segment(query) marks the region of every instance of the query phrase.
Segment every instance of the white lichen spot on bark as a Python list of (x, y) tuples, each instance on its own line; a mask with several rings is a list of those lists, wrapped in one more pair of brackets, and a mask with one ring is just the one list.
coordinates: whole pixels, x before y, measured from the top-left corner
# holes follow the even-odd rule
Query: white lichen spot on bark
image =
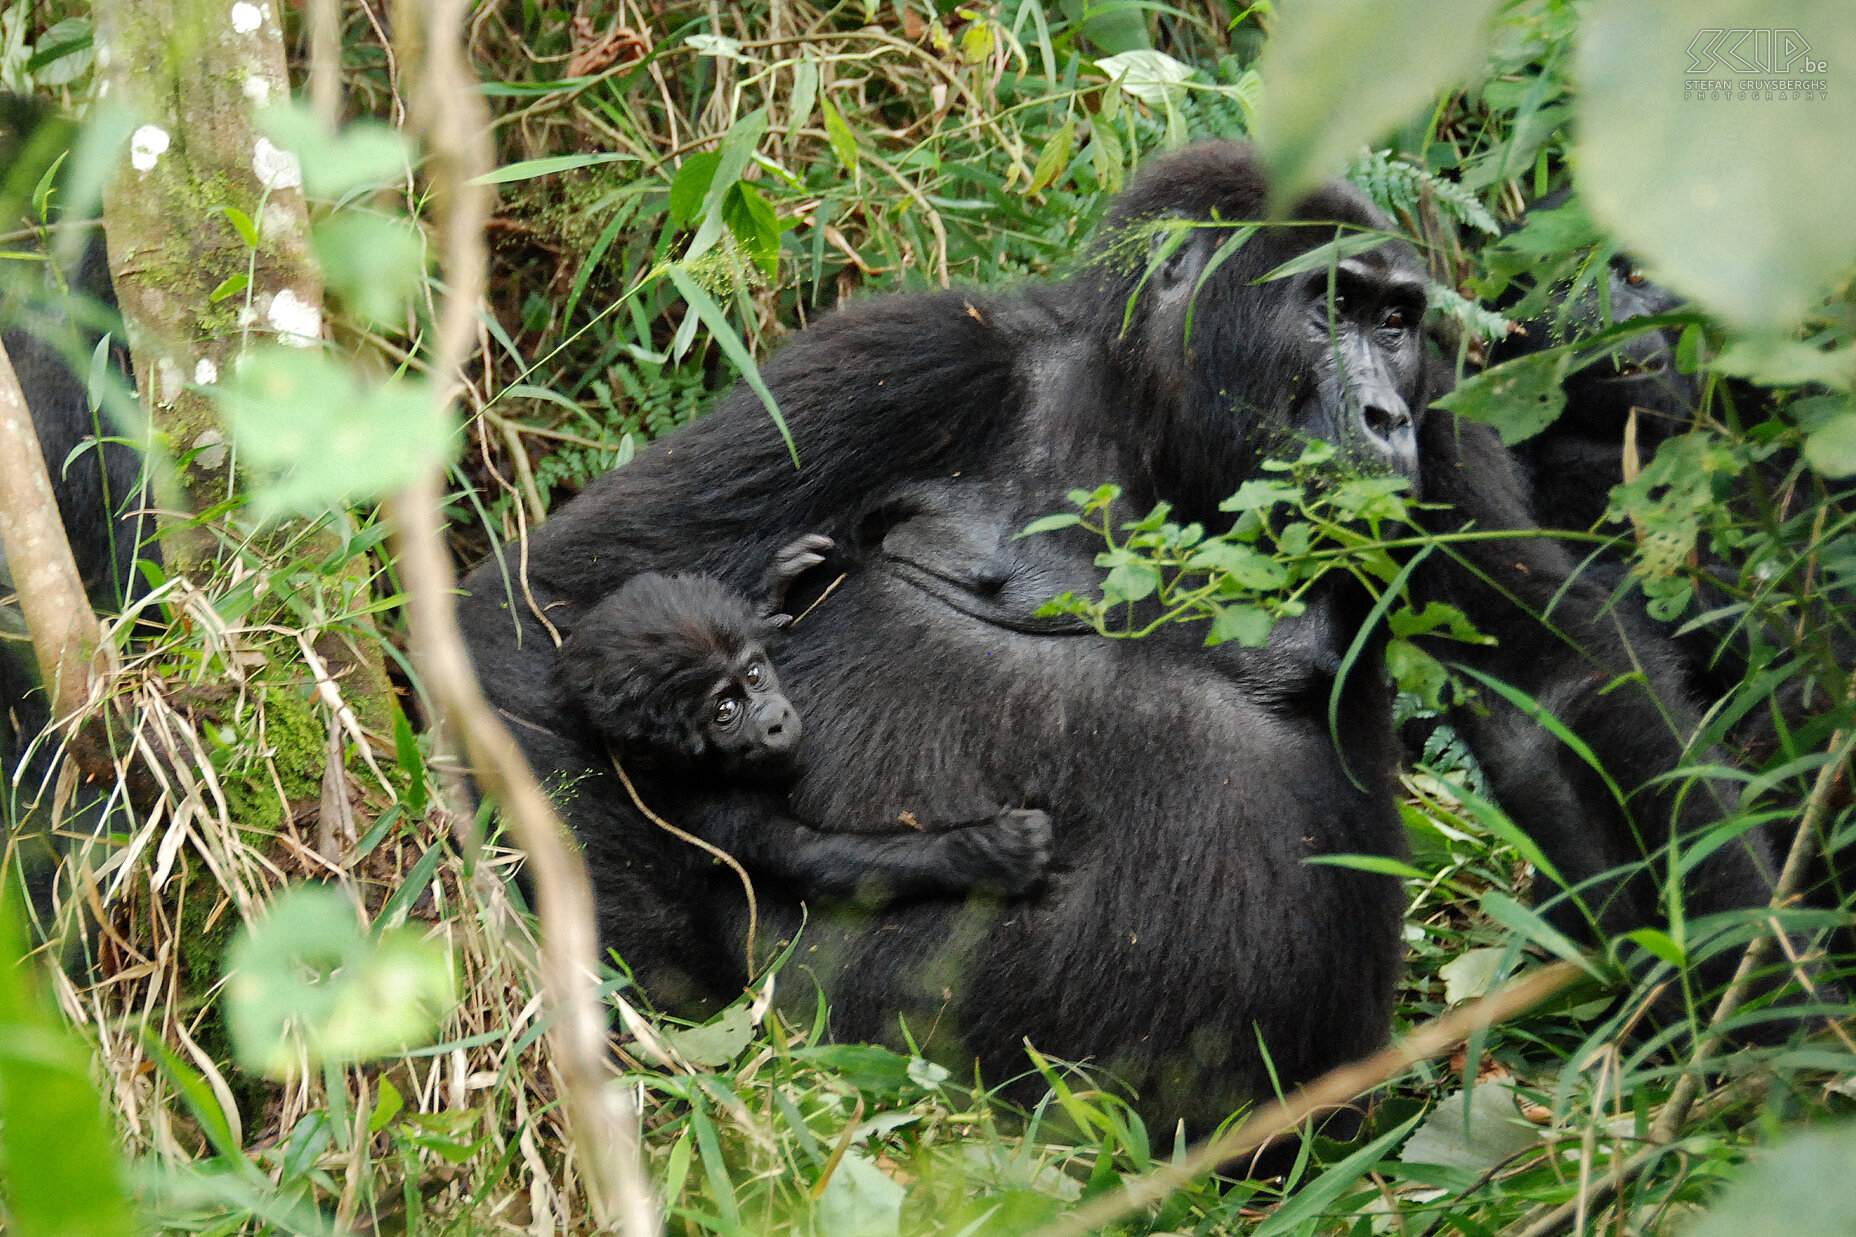
[(257, 30), (263, 22), (263, 14), (257, 5), (241, 0), (231, 6), (231, 20), (234, 31), (239, 34), (248, 34)]
[(292, 289), (286, 288), (274, 295), (266, 311), (267, 321), (283, 343), (300, 347), (311, 347), (319, 341), (321, 326), (321, 314), (318, 307), (299, 298)]
[(161, 357), (157, 362), (156, 385), (156, 398), (158, 403), (164, 406), (172, 405), (178, 398), (182, 391), (185, 381), (185, 376), (179, 364), (171, 357)]
[(211, 358), (202, 357), (197, 361), (194, 371), (194, 383), (198, 386), (208, 386), (217, 382), (219, 376), (216, 364)]
[(267, 138), (259, 136), (254, 145), (252, 170), (259, 183), (267, 189), (275, 190), (299, 187), (301, 183), (301, 165), (296, 155), (278, 147)]
[(139, 127), (132, 135), (130, 147), (132, 165), (136, 170), (145, 172), (151, 170), (156, 166), (161, 155), (169, 149), (171, 142), (169, 134), (158, 125), (149, 124)]
[(201, 433), (193, 442), (192, 449), (197, 453), (193, 458), (193, 466), (210, 471), (216, 470), (224, 465), (228, 454), (224, 442), (224, 437), (218, 430), (209, 428)]
[(298, 229), (297, 214), (283, 203), (273, 200), (266, 202), (259, 221), (259, 227), (261, 234), (268, 238), (274, 238), (297, 235)]
[(271, 84), (267, 78), (255, 72), (248, 72), (242, 84), (242, 93), (249, 100), (261, 106), (268, 102), (271, 94)]

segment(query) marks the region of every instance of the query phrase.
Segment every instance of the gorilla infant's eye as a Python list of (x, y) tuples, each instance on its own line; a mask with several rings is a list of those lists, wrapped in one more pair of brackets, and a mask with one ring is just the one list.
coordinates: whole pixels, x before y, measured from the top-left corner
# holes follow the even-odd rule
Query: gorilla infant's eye
[(1410, 315), (1403, 308), (1392, 308), (1386, 315), (1382, 323), (1383, 327), (1393, 330), (1404, 330), (1410, 323)]
[(1626, 275), (1626, 282), (1631, 285), (1639, 285), (1645, 282), (1646, 276), (1641, 268), (1631, 268)]
[(738, 698), (728, 697), (720, 700), (716, 703), (713, 713), (713, 721), (717, 724), (725, 727), (730, 726), (737, 722), (742, 714), (743, 708), (742, 702)]
[(752, 688), (759, 688), (765, 684), (767, 677), (766, 668), (758, 662), (748, 668), (745, 677), (746, 684)]

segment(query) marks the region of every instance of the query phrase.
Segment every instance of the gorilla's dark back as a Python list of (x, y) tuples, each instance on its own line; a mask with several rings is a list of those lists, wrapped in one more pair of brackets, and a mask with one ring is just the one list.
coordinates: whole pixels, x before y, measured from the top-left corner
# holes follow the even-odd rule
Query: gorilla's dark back
[[(870, 916), (813, 917), (795, 962), (825, 984), (837, 1035), (895, 1041), (897, 1013), (945, 1059), (977, 1056), (994, 1082), (1025, 1070), (1022, 1045), (1114, 1068), (1141, 1091), (1141, 1112), (1162, 1129), (1181, 1117), (1203, 1132), (1268, 1086), (1259, 1039), (1286, 1087), (1360, 1053), (1384, 1037), (1401, 949), (1397, 881), (1304, 859), (1334, 853), (1402, 854), (1388, 691), (1379, 675), (1356, 669), (1340, 702), (1339, 755), (1326, 718), (1331, 677), (1366, 613), (1363, 597), (1335, 589), (1265, 649), (1201, 648), (1202, 631), (1172, 626), (1141, 642), (1108, 642), (1029, 620), (1028, 609), (1062, 588), (1093, 588), (1100, 542), (1077, 530), (1015, 541), (1029, 519), (1066, 508), (1071, 487), (1116, 481), (1135, 515), (1166, 498), (1182, 518), (1219, 522), (1216, 506), (1271, 452), (1313, 434), (1365, 460), (1419, 461), (1420, 482), (1480, 528), (1529, 528), (1526, 489), (1488, 430), (1425, 412), (1436, 371), (1412, 345), (1422, 272), (1410, 250), (1394, 245), (1340, 263), (1349, 314), (1367, 313), (1359, 365), (1336, 376), (1327, 276), (1259, 282), (1260, 275), (1336, 234), (1319, 228), (1268, 229), (1208, 274), (1231, 223), (1261, 215), (1263, 182), (1244, 148), (1209, 143), (1160, 160), (1122, 200), (1095, 260), (1070, 281), (1009, 296), (960, 291), (855, 303), (804, 331), (762, 369), (798, 443), (800, 469), (749, 392), (602, 479), (530, 537), (526, 558), (533, 601), (559, 628), (638, 571), (708, 571), (745, 590), (778, 547), (803, 533), (826, 532), (847, 550), (846, 578), (790, 633), (781, 676), (808, 726), (794, 808), (826, 828), (856, 828), (905, 810), (956, 819), (1006, 802), (1050, 811), (1058, 855), (1047, 890), (1022, 902), (917, 903)], [(1655, 696), (1675, 691), (1661, 660), (1599, 702), (1599, 691), (1631, 668), (1630, 631), (1602, 615), (1604, 596), (1576, 586), (1561, 596), (1550, 637), (1518, 606), (1553, 598), (1570, 568), (1551, 544), (1471, 542), (1423, 573), (1420, 593), (1451, 598), (1506, 642), (1479, 662), (1576, 720), (1633, 790), (1677, 763), (1690, 713)], [(548, 690), (553, 647), (544, 627), (491, 563), (468, 578), (461, 614), (480, 674), (539, 774), (563, 789), (562, 807), (587, 850), (604, 915), (656, 921), (680, 908), (739, 927), (739, 898), (725, 883), (624, 905), (607, 891), (644, 840), (628, 834), (618, 791)], [(1676, 829), (1692, 827), (1704, 796), (1648, 790), (1625, 813), (1577, 760), (1498, 700), (1487, 717), (1461, 719), (1492, 768), (1513, 764), (1511, 810), (1577, 879), (1595, 875)], [(1759, 842), (1716, 851), (1696, 911), (1763, 898)], [(1359, 195), (1334, 186), (1303, 206), (1302, 218), (1385, 226)], [(1610, 922), (1640, 922), (1654, 901), (1628, 884), (1594, 891)], [(1149, 276), (1159, 220), (1206, 220)], [(790, 929), (800, 908), (763, 897), (761, 914)], [(1365, 409), (1354, 379), (1397, 391)]]

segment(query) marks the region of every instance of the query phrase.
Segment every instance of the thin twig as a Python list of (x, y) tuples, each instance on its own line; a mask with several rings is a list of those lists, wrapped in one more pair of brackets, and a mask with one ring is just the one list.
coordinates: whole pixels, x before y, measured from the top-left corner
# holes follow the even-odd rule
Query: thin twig
[(1478, 1031), (1519, 1014), (1569, 985), (1584, 971), (1572, 963), (1558, 961), (1498, 991), (1420, 1025), (1402, 1039), (1359, 1062), (1336, 1068), (1291, 1096), (1263, 1106), (1239, 1127), (1200, 1145), (1175, 1164), (1166, 1164), (1060, 1218), (1036, 1233), (1035, 1237), (1081, 1237), (1144, 1208), (1152, 1207), (1198, 1178), (1290, 1131), (1317, 1114), (1345, 1104), (1380, 1085), (1417, 1062), (1443, 1054)]
[[(527, 854), (537, 891), (542, 930), (539, 965), (543, 995), (554, 1016), (549, 1035), (560, 1080), (562, 1105), (595, 1222), (633, 1237), (651, 1237), (659, 1227), (639, 1158), (638, 1123), (629, 1092), (616, 1081), (598, 997), (593, 893), (583, 861), (507, 729), (500, 724), (481, 693), (454, 613), (456, 583), (443, 536), (441, 473), (435, 467), (405, 489), (394, 505), (397, 555), (406, 586), (415, 660), (447, 726), (462, 741), (479, 784), (500, 805), (504, 819)], [(448, 406), (471, 342), (488, 265), (482, 237), (488, 216), (488, 194), (470, 181), (491, 166), (481, 95), (464, 61), (460, 39), (469, 0), (436, 0), (431, 5), (403, 4), (396, 32), (407, 39), (425, 38), (423, 64), (418, 107), (431, 156), (431, 189), (440, 226), (449, 292), (439, 318), (432, 366), (434, 398)]]

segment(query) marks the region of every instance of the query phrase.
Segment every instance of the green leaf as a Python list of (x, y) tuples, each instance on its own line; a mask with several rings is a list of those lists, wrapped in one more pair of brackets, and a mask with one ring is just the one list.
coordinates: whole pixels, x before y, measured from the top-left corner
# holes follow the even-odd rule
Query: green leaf
[(5, 1183), (6, 1231), (20, 1237), (101, 1237), (145, 1231), (134, 1219), (125, 1185), (117, 1137), (91, 1079), (92, 1053), (82, 1038), (68, 1026), (36, 979), (43, 962), (27, 958), (21, 922), (10, 881), (6, 896), (0, 896), (0, 1181)]
[(1033, 521), (1017, 536), (1022, 537), (1072, 527), (1081, 523), (1081, 516), (1074, 514), (1059, 513), (1043, 517)]
[(1370, 1170), (1377, 1166), (1420, 1120), (1419, 1115), (1415, 1115), (1304, 1184), (1298, 1191), (1252, 1230), (1251, 1237), (1276, 1237), (1296, 1231), (1301, 1225), (1322, 1216)]
[(1284, 565), (1262, 552), (1246, 546), (1216, 539), (1195, 551), (1184, 565), (1190, 570), (1222, 572), (1247, 589), (1258, 591), (1271, 591), (1279, 589), (1287, 582), (1287, 572)]
[(1262, 647), (1267, 644), (1275, 621), (1274, 616), (1263, 605), (1237, 604), (1223, 607), (1214, 619), (1206, 641), (1208, 647), (1234, 639), (1242, 647)]
[(683, 259), (686, 263), (706, 252), (719, 240), (727, 224), (723, 207), (726, 196), (748, 166), (768, 125), (768, 111), (764, 106), (739, 118), (725, 134), (718, 150), (719, 158), (700, 211), (701, 223)]
[(546, 175), (619, 161), (637, 161), (637, 156), (621, 152), (602, 152), (574, 155), (554, 156), (522, 161), (504, 166), (474, 178), (466, 183), (473, 185), (495, 185), (537, 178)]
[(819, 65), (810, 59), (801, 61), (793, 66), (794, 84), (789, 103), (789, 116), (786, 135), (789, 140), (794, 138), (810, 117), (816, 101), (820, 79)]
[(732, 1063), (747, 1046), (752, 1037), (753, 1025), (746, 1006), (732, 1006), (704, 1025), (678, 1030), (666, 1030), (661, 1032), (675, 1051), (687, 1061), (701, 1066), (720, 1067)]
[(1449, 675), (1442, 663), (1423, 649), (1407, 640), (1394, 639), (1387, 642), (1385, 657), (1388, 669), (1398, 689), (1416, 694), (1427, 708), (1438, 708), (1443, 706), (1443, 694), (1449, 683)]
[(1439, 968), (1439, 977), (1445, 981), (1445, 1005), (1453, 1005), (1485, 995), (1495, 987), (1504, 976), (1506, 963), (1512, 958), (1514, 950), (1504, 947), (1470, 949)]
[(255, 224), (244, 212), (230, 206), (222, 206), (218, 208), (232, 225), (242, 241), (248, 248), (257, 249), (260, 243), (260, 234)]
[(681, 227), (696, 218), (707, 195), (721, 157), (716, 152), (700, 152), (686, 158), (673, 179), (669, 193), (668, 212), (671, 227)]
[(351, 901), (331, 887), (299, 886), (276, 900), (266, 918), (245, 928), (228, 949), (225, 959), (227, 1022), (237, 1056), (244, 1066), (280, 1078), (305, 1065), (364, 1061), (423, 1041), (455, 1002), (451, 962), (444, 945), (412, 927), (392, 929), (372, 938), (362, 929)]
[(1052, 185), (1068, 168), (1074, 136), (1075, 122), (1067, 119), (1054, 136), (1048, 140), (1037, 162), (1033, 177), (1025, 191), (1026, 196), (1035, 194)]
[(1259, 68), (1264, 88), (1258, 121), (1273, 215), (1280, 215), (1318, 184), (1341, 171), (1364, 144), (1380, 138), (1481, 63), (1488, 19), (1496, 0), (1427, 0), (1420, 4), (1388, 4), (1380, 0), (1298, 0), (1277, 10)]
[(260, 125), (277, 145), (295, 155), (301, 165), (303, 190), (311, 198), (336, 199), (351, 190), (368, 185), (387, 185), (406, 178), (410, 157), (407, 141), (400, 133), (376, 122), (359, 122), (331, 135), (307, 104), (295, 103), (269, 106), (258, 115)]
[(725, 199), (724, 216), (731, 234), (771, 282), (777, 274), (780, 247), (781, 228), (775, 213), (758, 191), (747, 182), (737, 182)]
[(1838, 478), (1856, 474), (1856, 408), (1852, 408), (1822, 425), (1811, 433), (1804, 446), (1805, 458), (1815, 470), (1826, 476)]
[(1136, 601), (1151, 595), (1160, 584), (1160, 572), (1148, 563), (1128, 563), (1113, 568), (1104, 579), (1101, 590), (1105, 600), (1111, 603)]
[(839, 1162), (819, 1199), (814, 1221), (819, 1237), (895, 1237), (899, 1233), (901, 1212), (906, 1193), (902, 1186), (878, 1167), (861, 1150), (851, 1149)]
[(1526, 355), (1504, 363), (1464, 381), (1455, 390), (1434, 402), (1435, 406), (1496, 428), (1504, 444), (1512, 446), (1541, 432), (1556, 420), (1565, 406), (1564, 382), (1573, 354), (1565, 347)]
[(843, 170), (850, 172), (855, 170), (858, 162), (855, 136), (828, 96), (820, 99), (829, 144)]
[[(1491, 1079), (1478, 1080), (1471, 1091), (1456, 1090), (1437, 1104), (1401, 1151), (1400, 1163), (1440, 1165), (1479, 1175), (1486, 1173), (1516, 1154), (1541, 1144), (1541, 1132), (1522, 1118), (1516, 1106), (1513, 1085)], [(1478, 950), (1471, 954), (1507, 954), (1507, 950)]]
[(1400, 879), (1421, 881), (1429, 879), (1429, 874), (1407, 863), (1386, 855), (1350, 853), (1307, 856), (1301, 861), (1306, 864), (1338, 867), (1375, 874), (1392, 876)]
[(455, 420), (450, 411), (437, 405), (424, 381), (398, 377), (364, 386), (350, 368), (320, 350), (270, 345), (255, 350), (238, 369), (234, 381), (210, 388), (223, 403), (227, 424), (251, 475), (254, 507), (263, 519), (289, 512), (317, 513), (341, 504), (385, 497), (427, 469), (451, 460), (456, 450)]
[(425, 244), (420, 234), (408, 221), (354, 210), (343, 210), (315, 224), (311, 233), (312, 247), (327, 288), (361, 316), (375, 323), (393, 323), (405, 319), (408, 300), (416, 293), (426, 271)]
[(1856, 1214), (1856, 1174), (1849, 1169), (1856, 1160), (1856, 1126), (1844, 1125), (1823, 1129), (1753, 1152), (1749, 1163), (1722, 1192), (1708, 1213), (1686, 1229), (1687, 1237), (1843, 1237), (1851, 1231), (1851, 1217)]
[(209, 303), (216, 304), (245, 290), (249, 285), (249, 275), (245, 272), (241, 271), (220, 282), (209, 294)]
[(783, 415), (751, 355), (720, 308), (679, 263), (667, 263), (664, 269), (691, 309), (709, 329), (713, 337), (737, 369), (741, 377), (760, 398), (786, 444), (796, 468), (800, 466), (797, 449)]
[(1635, 943), (1659, 959), (1679, 969), (1687, 968), (1687, 957), (1682, 948), (1666, 933), (1658, 929), (1646, 927), (1631, 932), (1622, 939)]
[[(1676, 6), (1657, 0), (1597, 0), (1585, 14), (1577, 54), (1577, 146), (1573, 162), (1587, 207), (1666, 284), (1732, 324), (1778, 334), (1796, 325), (1856, 260), (1856, 121), (1856, 92), (1845, 75), (1856, 62), (1856, 25), (1844, 0), (1693, 0)], [(1741, 97), (1742, 80), (1828, 81), (1823, 98)], [(1698, 83), (1731, 80), (1736, 88), (1719, 100)]]
[(1266, 511), (1281, 503), (1294, 503), (1301, 498), (1302, 492), (1299, 486), (1289, 483), (1260, 479), (1253, 479), (1244, 482), (1236, 493), (1220, 503), (1220, 511), (1239, 512), (1253, 510)]
[(1153, 107), (1164, 108), (1170, 101), (1177, 103), (1186, 93), (1184, 85), (1193, 75), (1193, 68), (1164, 53), (1148, 48), (1139, 48), (1100, 58), (1096, 65), (1127, 94)]

